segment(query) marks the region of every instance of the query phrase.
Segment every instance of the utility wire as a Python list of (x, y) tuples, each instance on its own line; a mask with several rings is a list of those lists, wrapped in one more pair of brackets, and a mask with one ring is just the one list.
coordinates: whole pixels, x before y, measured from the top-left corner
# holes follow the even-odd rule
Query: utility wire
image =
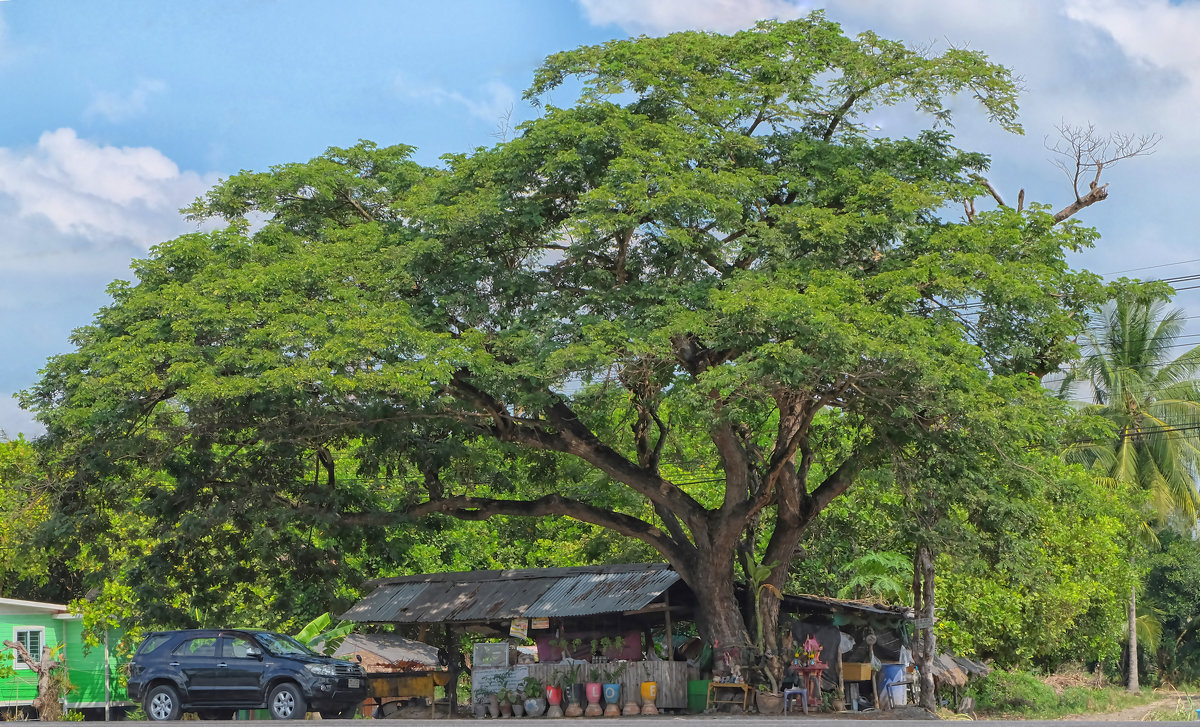
[(1102, 277), (1130, 272), (1134, 272), (1173, 266), (1191, 263), (1200, 262), (1200, 258), (1155, 265), (1127, 269), (1104, 273), (1100, 274)]

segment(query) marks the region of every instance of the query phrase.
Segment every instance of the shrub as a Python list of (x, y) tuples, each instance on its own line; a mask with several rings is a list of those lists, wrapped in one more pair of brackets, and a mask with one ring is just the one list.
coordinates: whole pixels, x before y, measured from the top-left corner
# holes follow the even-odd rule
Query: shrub
[(1022, 672), (1011, 672), (995, 669), (986, 677), (974, 681), (968, 686), (967, 694), (975, 699), (977, 710), (993, 714), (1019, 714), (1024, 715), (1056, 711), (1059, 700), (1053, 689), (1044, 683), (1034, 675)]

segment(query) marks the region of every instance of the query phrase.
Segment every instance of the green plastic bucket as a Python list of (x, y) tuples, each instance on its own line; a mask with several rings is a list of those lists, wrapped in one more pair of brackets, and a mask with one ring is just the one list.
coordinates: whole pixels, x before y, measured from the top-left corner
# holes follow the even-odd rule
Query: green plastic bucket
[(710, 682), (706, 680), (689, 680), (687, 683), (687, 699), (688, 711), (695, 713), (703, 712), (707, 705), (707, 699), (709, 684)]

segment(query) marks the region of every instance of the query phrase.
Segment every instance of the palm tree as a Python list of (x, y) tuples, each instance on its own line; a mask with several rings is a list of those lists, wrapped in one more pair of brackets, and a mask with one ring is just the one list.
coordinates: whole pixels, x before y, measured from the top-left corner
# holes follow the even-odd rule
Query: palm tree
[[(1110, 303), (1094, 319), (1083, 339), (1083, 357), (1065, 377), (1059, 393), (1065, 394), (1080, 386), (1091, 394), (1092, 403), (1081, 407), (1084, 413), (1106, 418), (1116, 429), (1110, 440), (1081, 442), (1070, 445), (1065, 455), (1090, 467), (1101, 476), (1138, 487), (1147, 494), (1150, 510), (1140, 529), (1142, 538), (1154, 536), (1150, 524), (1190, 528), (1196, 521), (1200, 500), (1196, 489), (1200, 463), (1200, 345), (1175, 358), (1170, 357), (1182, 334), (1185, 317), (1181, 309), (1166, 310), (1165, 301), (1123, 298)], [(1138, 692), (1136, 585), (1131, 588), (1127, 629), (1129, 644), (1129, 691)]]

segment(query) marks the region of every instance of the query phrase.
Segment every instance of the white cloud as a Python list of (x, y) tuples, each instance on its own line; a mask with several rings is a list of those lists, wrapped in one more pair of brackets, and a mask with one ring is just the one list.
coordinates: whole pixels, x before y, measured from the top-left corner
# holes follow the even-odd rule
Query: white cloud
[[(51, 228), (61, 237), (70, 237), (75, 245), (96, 248), (131, 245), (143, 249), (190, 229), (177, 212), (216, 181), (215, 176), (180, 170), (176, 164), (156, 149), (145, 147), (118, 147), (101, 145), (79, 138), (74, 130), (65, 128), (43, 133), (33, 149), (0, 148), (0, 229), (28, 228), (33, 223)], [(0, 251), (11, 252), (14, 245), (28, 252), (49, 252), (35, 240), (16, 240), (10, 234), (0, 237)]]
[(437, 105), (457, 105), (466, 110), (471, 116), (492, 124), (502, 122), (516, 106), (518, 102), (518, 95), (516, 91), (504, 83), (494, 80), (489, 81), (477, 89), (477, 93), (471, 96), (435, 85), (418, 83), (398, 74), (395, 83), (396, 88), (400, 93), (415, 99), (430, 101)]
[(660, 35), (681, 30), (704, 30), (728, 33), (752, 26), (757, 20), (770, 18), (793, 19), (809, 13), (810, 4), (793, 0), (652, 0), (578, 0), (588, 19), (594, 25), (615, 25), (631, 34)]
[(163, 93), (167, 88), (166, 84), (159, 80), (140, 80), (132, 90), (125, 94), (103, 91), (96, 94), (84, 113), (86, 117), (101, 116), (113, 122), (124, 121), (142, 114), (147, 110), (148, 102), (151, 95)]
[(10, 436), (39, 434), (42, 428), (5, 393), (28, 385), (48, 354), (63, 350), (70, 330), (87, 322), (96, 309), (107, 302), (105, 287), (113, 278), (131, 279), (130, 259), (146, 255), (148, 247), (195, 229), (195, 224), (184, 221), (178, 211), (215, 182), (217, 177), (184, 170), (155, 148), (114, 147), (79, 138), (73, 129), (65, 128), (43, 133), (35, 146), (23, 148), (0, 147), (0, 255), (7, 277), (0, 289), (0, 330), (5, 331), (5, 355), (0, 358), (0, 428)]

